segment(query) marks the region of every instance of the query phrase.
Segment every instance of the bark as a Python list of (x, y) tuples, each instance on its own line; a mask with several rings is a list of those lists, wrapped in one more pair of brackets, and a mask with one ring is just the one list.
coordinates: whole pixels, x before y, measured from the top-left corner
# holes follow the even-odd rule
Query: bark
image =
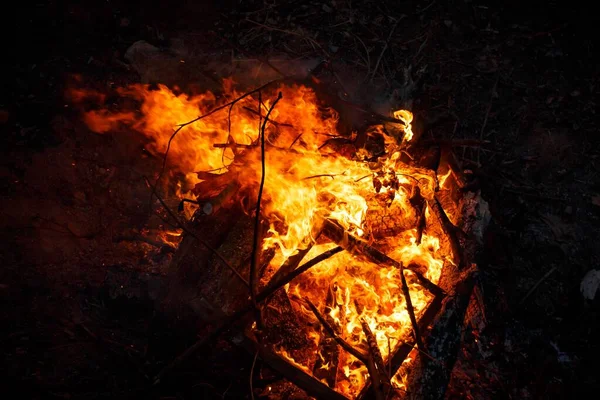
[(425, 338), (425, 348), (427, 352), (433, 359), (419, 354), (412, 367), (409, 376), (409, 382), (407, 386), (407, 399), (432, 400), (443, 399), (461, 343), (465, 317), (471, 296), (476, 276), (475, 269), (471, 268), (460, 275), (455, 292), (443, 301), (442, 310), (434, 322), (430, 332)]
[[(162, 305), (166, 314), (176, 313), (180, 317), (194, 315), (208, 321), (212, 321), (233, 313), (247, 298), (248, 288), (204, 246), (190, 235), (184, 235), (179, 247), (173, 258), (170, 268), (169, 288)], [(210, 215), (197, 214), (189, 228), (216, 250), (244, 277), (248, 276), (249, 259), (246, 259), (251, 250), (253, 229), (252, 220), (236, 208), (223, 208)]]

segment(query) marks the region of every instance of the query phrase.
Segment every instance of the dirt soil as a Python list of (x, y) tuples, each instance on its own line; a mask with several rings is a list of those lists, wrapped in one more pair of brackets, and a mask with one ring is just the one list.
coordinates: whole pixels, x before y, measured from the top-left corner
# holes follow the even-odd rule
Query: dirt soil
[[(484, 326), (469, 326), (447, 395), (448, 399), (528, 399), (587, 398), (600, 391), (598, 379), (600, 294), (593, 300), (585, 300), (579, 287), (586, 272), (600, 268), (600, 160), (597, 109), (600, 91), (599, 42), (592, 10), (556, 1), (491, 3), (484, 1), (327, 1), (224, 1), (213, 4), (158, 1), (133, 2), (117, 1), (18, 3), (10, 19), (0, 104), (0, 222), (3, 246), (0, 255), (0, 383), (16, 389), (20, 398), (127, 399), (250, 398), (249, 373), (254, 357), (221, 339), (170, 374), (160, 385), (152, 386), (152, 377), (195, 339), (205, 326), (163, 319), (154, 307), (171, 255), (170, 249), (138, 240), (140, 236), (157, 240), (159, 232), (169, 227), (145, 180), (160, 171), (161, 161), (144, 150), (142, 138), (129, 133), (98, 135), (89, 131), (64, 93), (78, 76), (100, 91), (136, 82), (167, 83), (191, 91), (241, 69), (260, 76), (275, 73), (264, 61), (301, 68), (327, 58), (338, 72), (339, 93), (351, 100), (365, 99), (376, 109), (400, 105), (412, 109), (422, 139), (476, 140), (478, 144), (454, 148), (461, 163), (476, 175), (493, 214), (480, 264), (481, 283), (488, 301)], [(183, 58), (179, 66), (154, 64), (152, 72), (142, 71), (123, 57), (127, 49), (142, 39), (170, 57)], [(269, 384), (284, 398), (302, 398), (302, 391), (275, 385), (281, 379), (258, 361), (253, 382), (255, 397), (267, 398)], [(176, 206), (176, 198), (166, 198), (168, 204)]]

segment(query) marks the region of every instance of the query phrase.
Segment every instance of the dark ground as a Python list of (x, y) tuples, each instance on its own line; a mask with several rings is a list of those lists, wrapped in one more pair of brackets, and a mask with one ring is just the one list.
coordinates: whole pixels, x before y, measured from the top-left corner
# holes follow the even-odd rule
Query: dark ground
[[(176, 42), (195, 50), (231, 58), (232, 48), (207, 32), (213, 30), (249, 53), (242, 58), (265, 55), (315, 59), (329, 52), (340, 71), (353, 70), (363, 76), (376, 69), (372, 85), (362, 86), (380, 91), (407, 88), (401, 71), (412, 64), (413, 77), (422, 79), (411, 94), (416, 119), (428, 122), (424, 137), (489, 139), (490, 145), (457, 151), (460, 158), (478, 174), (494, 218), (487, 236), (482, 278), (494, 307), (488, 308), (488, 326), (483, 333), (468, 329), (449, 393), (450, 398), (592, 398), (600, 389), (596, 364), (600, 361), (598, 303), (583, 299), (578, 286), (586, 272), (599, 266), (600, 194), (597, 106), (600, 83), (596, 16), (584, 8), (556, 1), (527, 4), (511, 1), (500, 6), (481, 1), (411, 1), (406, 3), (368, 1), (286, 2), (227, 1), (205, 6), (188, 2), (88, 2), (84, 5), (50, 2), (20, 6), (10, 20), (0, 111), (2, 162), (0, 169), (2, 244), (0, 279), (0, 342), (2, 387), (16, 387), (20, 398), (249, 398), (248, 375), (252, 357), (221, 342), (181, 368), (160, 386), (150, 387), (148, 378), (194, 340), (196, 328), (168, 325), (156, 317), (148, 293), (118, 297), (119, 282), (131, 279), (127, 271), (142, 272), (151, 279), (165, 273), (167, 258), (141, 243), (116, 242), (123, 232), (158, 225), (145, 205), (148, 194), (142, 176), (154, 174), (161, 163), (143, 151), (139, 140), (124, 141), (88, 132), (63, 96), (74, 73), (102, 88), (139, 81), (140, 77), (123, 64), (123, 53), (137, 39), (168, 49)], [(377, 61), (389, 35), (389, 44), (381, 62)], [(259, 376), (254, 388), (266, 386)]]

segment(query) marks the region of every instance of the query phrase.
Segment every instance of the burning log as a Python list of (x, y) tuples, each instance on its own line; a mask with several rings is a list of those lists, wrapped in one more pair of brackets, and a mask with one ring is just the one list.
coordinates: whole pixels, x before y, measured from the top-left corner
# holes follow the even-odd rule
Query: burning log
[[(239, 184), (235, 179), (223, 186), (215, 187), (216, 183), (213, 181), (205, 181), (196, 185), (192, 192), (200, 197), (194, 202), (201, 207), (203, 213), (208, 215), (217, 212), (219, 208), (226, 207), (231, 202), (233, 198), (238, 192), (239, 188)], [(219, 191), (217, 193), (215, 196), (215, 191)]]
[(462, 273), (457, 280), (455, 292), (444, 300), (440, 314), (433, 324), (430, 332), (425, 341), (429, 354), (435, 359), (419, 356), (412, 367), (407, 388), (407, 395), (409, 399), (443, 399), (452, 371), (462, 339), (462, 334), (464, 327), (464, 321), (476, 278), (476, 268), (470, 268)]
[[(428, 268), (427, 273), (436, 278), (450, 247), (445, 241), (439, 247), (434, 234), (423, 235), (425, 202), (422, 197), (432, 199), (436, 184), (433, 171), (402, 162), (400, 158), (410, 140), (412, 115), (406, 111), (398, 112), (398, 119), (380, 116), (362, 108), (324, 99), (344, 116), (356, 117), (357, 124), (393, 122), (402, 133), (401, 143), (390, 148), (387, 157), (377, 160), (374, 153), (368, 153), (370, 162), (365, 163), (323, 147), (325, 137), (338, 136), (336, 113), (324, 114), (312, 90), (298, 86), (276, 88), (293, 101), (280, 101), (276, 120), (291, 125), (288, 129), (264, 128), (271, 124), (270, 115), (255, 117), (246, 112), (256, 104), (250, 94), (256, 94), (261, 105), (261, 92), (269, 83), (230, 102), (207, 109), (215, 101), (207, 98), (193, 104), (192, 113), (201, 108), (202, 115), (172, 130), (173, 123), (166, 119), (165, 126), (147, 132), (159, 144), (154, 152), (164, 153), (163, 172), (170, 148), (173, 168), (187, 178), (192, 171), (227, 168), (227, 177), (203, 174), (195, 193), (211, 205), (210, 212), (197, 213), (191, 224), (185, 224), (186, 234), (173, 264), (176, 279), (171, 292), (173, 298), (182, 295), (184, 304), (206, 319), (214, 321), (214, 331), (190, 348), (157, 376), (157, 380), (209, 340), (236, 323), (245, 325), (258, 338), (256, 347), (296, 384), (308, 386), (311, 394), (328, 396), (327, 384), (288, 369), (293, 362), (284, 363), (270, 353), (276, 352), (276, 329), (269, 333), (269, 317), (261, 327), (261, 316), (272, 310), (279, 313), (278, 327), (294, 341), (294, 335), (303, 338), (297, 342), (304, 346), (311, 334), (318, 334), (318, 328), (309, 323), (310, 331), (302, 330), (292, 321), (306, 315), (304, 308), (294, 316), (287, 292), (278, 289), (319, 262), (344, 249), (367, 256), (341, 255), (290, 288), (290, 294), (322, 301), (331, 275), (338, 272), (343, 277), (344, 301), (363, 295), (369, 315), (361, 315), (348, 308), (344, 328), (352, 327), (350, 340), (336, 332), (327, 316), (318, 319), (332, 337), (368, 367), (376, 394), (381, 397), (383, 359), (380, 354), (382, 333), (401, 332), (398, 342), (410, 335), (409, 323), (419, 350), (424, 351), (422, 335), (439, 302), (439, 290), (418, 271), (413, 271), (435, 296), (417, 291), (417, 282), (407, 281), (403, 265), (387, 256), (383, 251), (394, 251), (395, 257), (407, 257)], [(291, 254), (303, 245), (302, 239), (309, 235), (315, 212), (327, 217), (325, 234), (340, 246), (298, 267), (308, 249), (289, 259), (261, 292), (259, 265), (267, 264), (256, 257), (265, 246), (281, 249), (281, 254)], [(349, 232), (370, 232), (367, 215), (377, 194), (388, 195), (383, 204), (397, 203), (399, 212), (391, 212), (391, 224), (374, 226), (381, 231), (372, 238), (383, 239), (374, 246)], [(347, 396), (354, 396), (363, 389), (364, 367), (349, 357), (339, 357), (343, 362), (344, 383), (335, 382), (332, 369), (326, 380)], [(414, 345), (405, 343), (395, 348), (390, 363), (396, 369)], [(306, 355), (298, 363), (303, 372), (314, 371), (314, 347), (306, 347)], [(363, 176), (393, 176), (380, 194)], [(360, 333), (359, 317), (369, 345), (369, 352), (349, 346)], [(407, 227), (420, 229), (424, 245), (415, 247), (411, 232), (399, 231)], [(413, 213), (405, 192), (417, 182), (423, 195), (415, 191), (412, 202), (417, 211)], [(262, 239), (258, 233), (261, 219), (270, 223), (269, 236)], [(333, 343), (322, 342), (327, 358), (336, 359)], [(173, 139), (185, 127), (194, 133)], [(438, 235), (438, 220), (427, 225)], [(254, 325), (247, 315), (252, 309), (256, 310)], [(259, 305), (272, 296), (272, 302), (259, 310)], [(246, 214), (254, 212), (254, 219), (242, 216), (242, 206)], [(326, 91), (315, 80), (316, 91)], [(221, 109), (228, 117), (214, 115)], [(254, 135), (258, 118), (259, 135)], [(365, 135), (351, 147), (360, 145)], [(318, 302), (320, 311), (327, 306)], [(202, 248), (195, 242), (208, 244)]]
[(339, 345), (346, 351), (355, 357), (366, 365), (368, 362), (368, 355), (361, 350), (356, 348), (349, 343), (340, 336), (331, 326), (319, 311), (317, 308), (310, 300), (306, 299), (305, 301), (309, 306), (311, 310), (317, 318), (329, 335), (334, 338)]
[[(418, 326), (408, 288), (404, 275), (404, 266), (400, 263), (390, 258), (385, 254), (357, 238), (346, 232), (338, 225), (330, 220), (326, 220), (324, 230), (328, 237), (329, 237), (348, 251), (362, 253), (376, 262), (394, 266), (400, 269), (402, 282), (402, 290), (405, 297), (407, 308), (411, 321), (415, 337), (420, 349), (423, 349)], [(425, 276), (420, 278), (426, 280)], [(431, 285), (435, 286), (432, 282)]]
[(369, 348), (369, 360), (368, 358), (369, 365), (368, 369), (371, 376), (371, 380), (374, 385), (375, 397), (378, 398), (387, 398), (387, 395), (391, 389), (390, 377), (386, 373), (385, 366), (381, 352), (377, 345), (377, 341), (367, 322), (362, 317), (360, 320), (363, 331), (367, 339), (367, 343)]
[[(247, 298), (248, 288), (215, 258), (212, 251), (201, 245), (192, 235), (185, 235), (172, 261), (170, 285), (164, 304), (167, 310), (192, 310), (195, 314), (208, 321), (218, 319), (235, 311)], [(228, 260), (229, 264), (243, 276), (248, 276), (249, 262), (247, 255), (251, 250), (252, 221), (237, 209), (222, 209), (211, 215), (197, 215), (189, 229), (199, 236), (201, 231), (211, 232), (211, 235), (203, 235), (205, 241)], [(246, 251), (239, 251), (240, 247)]]
[[(273, 286), (278, 284), (283, 278), (287, 276), (295, 270), (303, 259), (309, 252), (312, 248), (314, 244), (313, 239), (305, 249), (301, 249), (295, 254), (289, 257), (279, 268), (271, 278), (267, 286)], [(317, 221), (313, 229), (313, 233), (312, 237), (317, 240), (321, 234), (322, 230), (321, 222)]]
[(423, 232), (426, 226), (426, 220), (425, 216), (426, 210), (426, 203), (425, 199), (421, 196), (419, 187), (415, 185), (413, 195), (410, 200), (411, 205), (414, 207), (417, 214), (417, 226), (416, 243), (421, 244)]
[[(478, 272), (476, 264), (470, 264), (469, 268), (461, 271), (460, 266), (447, 263), (440, 279), (439, 286), (449, 294), (444, 300), (441, 311), (432, 324), (431, 332), (425, 337), (425, 344), (432, 358), (419, 355), (414, 364), (408, 377), (407, 390), (407, 397), (411, 399), (443, 399), (461, 343), (465, 320), (469, 307), (472, 302), (475, 285), (478, 280)], [(487, 205), (479, 195), (464, 199), (463, 210), (463, 228), (477, 240), (466, 240), (463, 255), (465, 264), (473, 260), (480, 249), (477, 244), (489, 221), (489, 214), (486, 214)], [(479, 306), (484, 303), (479, 301)]]
[[(154, 385), (158, 384), (167, 374), (194, 354), (205, 345), (226, 331), (233, 325), (241, 320), (253, 307), (253, 303), (248, 303), (245, 307), (237, 311), (232, 315), (216, 323), (216, 325), (210, 333), (196, 342), (177, 357), (157, 374), (154, 379)], [(279, 282), (270, 284), (261, 291), (256, 297), (257, 303), (261, 303), (270, 297), (277, 291), (290, 282), (319, 263), (344, 250), (338, 246), (327, 251), (313, 258), (290, 273)], [(289, 363), (287, 363), (281, 367), (283, 368), (278, 370), (288, 376), (283, 371), (288, 371)], [(337, 393), (332, 390), (331, 392)]]
[(367, 366), (371, 380), (373, 384), (376, 400), (382, 400), (384, 399), (380, 375), (376, 365), (375, 358), (372, 353), (365, 354), (363, 351), (353, 346), (341, 337), (329, 323), (326, 318), (322, 315), (314, 304), (310, 300), (306, 299), (306, 302), (321, 324), (324, 330), (346, 351), (355, 357), (360, 361)]
[(453, 263), (462, 267), (464, 264), (463, 253), (460, 242), (458, 238), (458, 233), (462, 231), (451, 222), (440, 203), (436, 195), (433, 200), (427, 202), (429, 208), (436, 216), (444, 233), (449, 240), (453, 255)]
[(345, 396), (332, 389), (311, 375), (294, 365), (284, 358), (268, 348), (257, 343), (253, 343), (256, 348), (257, 346), (260, 357), (273, 368), (279, 372), (289, 380), (305, 390), (309, 393), (311, 393), (319, 399), (330, 400), (349, 400)]
[(402, 264), (400, 264), (400, 275), (402, 283), (402, 291), (406, 301), (406, 304), (410, 319), (413, 327), (413, 331), (415, 336), (415, 340), (417, 344), (419, 349), (424, 350), (424, 348), (416, 318), (415, 313), (413, 308), (409, 290), (404, 273), (404, 268)]
[(467, 185), (467, 180), (464, 175), (461, 169), (454, 153), (451, 146), (447, 145), (442, 147), (441, 158), (441, 162), (443, 165), (447, 165), (450, 170), (452, 175), (455, 180), (458, 189), (463, 190)]

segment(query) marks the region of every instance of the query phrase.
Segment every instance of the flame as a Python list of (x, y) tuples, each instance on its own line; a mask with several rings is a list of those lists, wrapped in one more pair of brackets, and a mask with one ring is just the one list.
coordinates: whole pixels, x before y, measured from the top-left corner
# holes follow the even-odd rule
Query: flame
[(413, 136), (412, 128), (411, 124), (413, 119), (413, 115), (410, 111), (404, 110), (398, 110), (393, 113), (394, 118), (401, 120), (405, 125), (404, 129), (405, 135), (405, 139), (407, 142), (412, 140)]
[[(344, 157), (328, 141), (337, 135), (338, 116), (335, 110), (322, 108), (313, 90), (301, 85), (280, 86), (263, 92), (261, 106), (257, 95), (248, 95), (235, 103), (183, 127), (172, 141), (172, 134), (181, 124), (194, 119), (240, 96), (233, 81), (225, 80), (223, 96), (208, 92), (192, 96), (159, 85), (155, 91), (144, 85), (133, 85), (118, 91), (121, 96), (139, 102), (139, 111), (99, 109), (85, 112), (84, 119), (91, 130), (102, 133), (118, 131), (124, 124), (149, 138), (148, 151), (161, 156), (168, 150), (169, 170), (185, 176), (185, 188), (201, 188), (203, 172), (211, 171), (216, 174), (229, 173), (239, 186), (238, 199), (247, 198), (247, 213), (254, 210), (257, 190), (261, 177), (261, 157), (258, 145), (260, 126), (278, 91), (284, 96), (271, 113), (264, 133), (266, 143), (265, 166), (266, 170), (261, 212), (270, 226), (262, 245), (263, 249), (275, 248), (279, 250), (271, 262), (271, 271), (276, 271), (286, 259), (300, 250), (313, 246), (304, 259), (311, 259), (336, 245), (329, 242), (315, 244), (316, 226), (325, 218), (335, 221), (349, 233), (362, 238), (404, 265), (415, 264), (425, 269), (425, 276), (434, 282), (439, 279), (445, 255), (450, 253), (437, 237), (424, 233), (420, 244), (416, 244), (416, 213), (410, 200), (417, 186), (424, 199), (432, 199), (437, 186), (435, 173), (404, 164), (400, 159), (400, 145), (386, 137), (387, 155), (380, 157), (376, 168), (361, 159), (360, 154)], [(342, 337), (355, 346), (366, 349), (366, 339), (359, 319), (364, 319), (372, 330), (384, 358), (410, 335), (411, 325), (402, 291), (399, 269), (374, 263), (346, 252), (341, 252), (316, 266), (285, 287), (299, 317), (314, 322), (314, 317), (303, 301), (308, 297), (321, 311), (326, 309), (325, 300), (329, 291), (333, 293), (328, 315), (339, 327)], [(348, 353), (340, 352), (336, 390), (350, 397), (358, 394), (368, 378), (366, 367)], [(432, 299), (432, 295), (420, 286), (414, 274), (407, 270), (406, 276), (411, 292), (411, 299), (418, 319)], [(411, 124), (413, 115), (407, 110), (397, 110), (393, 115), (404, 122), (405, 142), (413, 138)], [(315, 323), (309, 337), (318, 346), (322, 333)], [(282, 348), (278, 353), (290, 359), (289, 353)], [(309, 373), (313, 365), (301, 365)], [(319, 354), (325, 365), (329, 361)], [(79, 90), (73, 97), (82, 97)]]
[(449, 168), (446, 174), (438, 176), (439, 185), (440, 189), (446, 189), (445, 185), (447, 180), (451, 174), (452, 170)]

